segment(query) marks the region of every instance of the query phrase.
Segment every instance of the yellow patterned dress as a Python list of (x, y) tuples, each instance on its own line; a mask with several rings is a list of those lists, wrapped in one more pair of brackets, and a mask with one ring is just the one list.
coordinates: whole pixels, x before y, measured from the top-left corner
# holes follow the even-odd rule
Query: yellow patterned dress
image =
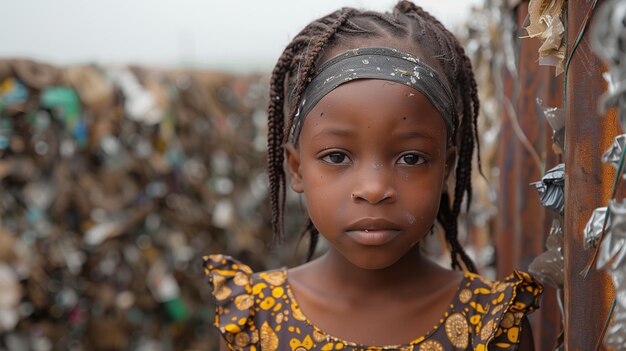
[(519, 342), (522, 316), (536, 309), (542, 292), (542, 286), (526, 273), (515, 272), (501, 282), (488, 280), (476, 274), (466, 272), (456, 295), (439, 322), (427, 335), (419, 337), (407, 344), (374, 347), (342, 340), (326, 333), (310, 322), (300, 309), (288, 282), (286, 268), (254, 274), (249, 267), (227, 256), (221, 255), (203, 257), (204, 270), (209, 279), (217, 307), (215, 324), (231, 350), (269, 351), (344, 350), (348, 351), (365, 350), (404, 350), (427, 351), (462, 350), (516, 350)]

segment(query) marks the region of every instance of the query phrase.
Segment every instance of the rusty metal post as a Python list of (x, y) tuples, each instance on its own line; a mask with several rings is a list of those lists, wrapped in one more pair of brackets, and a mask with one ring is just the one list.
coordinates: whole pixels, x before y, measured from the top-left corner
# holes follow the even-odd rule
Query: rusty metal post
[[(546, 106), (563, 106), (561, 82), (554, 77), (554, 68), (537, 65), (538, 51), (541, 44), (538, 39), (521, 39), (521, 28), (528, 14), (528, 2), (523, 2), (516, 8), (517, 30), (515, 41), (518, 46), (517, 68), (518, 76), (516, 80), (509, 72), (505, 72), (505, 97), (510, 101), (503, 101), (506, 116), (503, 121), (499, 159), (500, 170), (499, 209), (496, 226), (497, 268), (497, 278), (502, 278), (515, 269), (527, 270), (529, 265), (535, 257), (545, 250), (545, 240), (549, 232), (551, 217), (541, 205), (538, 194), (529, 184), (540, 179), (542, 175), (542, 168), (547, 169), (557, 164), (557, 159), (551, 148), (551, 131), (536, 100), (541, 98)], [(547, 287), (540, 311), (530, 317), (538, 350), (548, 350), (554, 346), (561, 326), (561, 319), (554, 289)], [(515, 133), (516, 122), (527, 142), (525, 147), (521, 140), (520, 133)], [(507, 108), (506, 104), (512, 104), (512, 109)]]
[[(537, 66), (537, 50), (540, 44), (535, 40), (520, 39), (518, 30), (516, 41), (519, 46), (517, 67), (518, 77), (513, 77), (510, 72), (505, 72), (505, 98), (503, 102), (505, 114), (501, 134), (502, 145), (499, 155), (500, 174), (499, 207), (502, 211), (498, 213), (497, 224), (497, 243), (498, 261), (497, 274), (500, 279), (511, 273), (512, 269), (526, 269), (534, 257), (543, 251), (545, 209), (541, 206), (538, 195), (529, 184), (542, 178), (541, 168), (545, 166), (534, 159), (531, 152), (521, 142), (520, 134), (515, 132), (516, 124), (534, 152), (541, 157), (546, 155), (547, 126), (541, 111), (536, 102), (537, 97), (542, 97), (544, 85), (550, 82), (544, 78), (550, 76), (549, 68)], [(519, 29), (528, 13), (528, 2), (523, 2), (517, 9), (517, 22)]]
[[(601, 163), (601, 153), (610, 146), (614, 136), (619, 133), (615, 113), (598, 117), (597, 110), (598, 97), (605, 91), (606, 87), (601, 74), (605, 69), (599, 59), (594, 55), (585, 36), (572, 57), (567, 79), (566, 96), (567, 119), (566, 123), (565, 184), (565, 221), (564, 225), (565, 245), (565, 293), (564, 304), (566, 316), (565, 323), (565, 341), (566, 351), (586, 351), (593, 350), (599, 338), (613, 294), (612, 285), (608, 274), (592, 269), (586, 280), (580, 274), (592, 253), (583, 249), (583, 229), (595, 207), (605, 206), (609, 199), (613, 178), (615, 173), (611, 166)], [(593, 1), (568, 1), (568, 35), (570, 52), (581, 29)]]
[[(515, 227), (515, 235), (519, 237), (518, 242), (515, 268), (527, 270), (529, 265), (536, 256), (544, 251), (544, 220), (547, 211), (542, 207), (538, 193), (529, 184), (538, 180), (543, 176), (542, 170), (545, 166), (541, 155), (546, 155), (546, 142), (548, 126), (541, 109), (536, 102), (538, 97), (542, 98), (543, 88), (551, 74), (550, 67), (537, 65), (538, 50), (541, 43), (537, 40), (527, 39), (521, 39), (518, 63), (518, 69), (519, 75), (515, 105), (517, 118), (523, 136), (515, 134), (515, 141), (518, 145), (513, 156), (514, 162), (519, 165), (517, 178), (514, 184), (516, 194), (515, 213), (518, 222)], [(523, 2), (518, 8), (518, 23), (526, 18), (528, 11), (528, 2)], [(522, 136), (529, 142), (525, 148), (522, 143)], [(534, 153), (538, 158), (533, 157)]]
[[(552, 350), (556, 344), (559, 333), (563, 330), (563, 319), (557, 298), (557, 290), (551, 286), (545, 285), (541, 306), (536, 318), (540, 320), (534, 327), (536, 344), (539, 350)], [(562, 76), (555, 77), (552, 69), (549, 73), (542, 76), (543, 81), (538, 96), (542, 98), (546, 107), (558, 107), (563, 106), (563, 91)], [(552, 168), (561, 162), (557, 154), (553, 152), (552, 130), (548, 127), (546, 132), (545, 147), (545, 165), (546, 170)], [(549, 211), (545, 211), (542, 240), (544, 245), (549, 234), (554, 216)], [(544, 111), (537, 111), (538, 115)]]

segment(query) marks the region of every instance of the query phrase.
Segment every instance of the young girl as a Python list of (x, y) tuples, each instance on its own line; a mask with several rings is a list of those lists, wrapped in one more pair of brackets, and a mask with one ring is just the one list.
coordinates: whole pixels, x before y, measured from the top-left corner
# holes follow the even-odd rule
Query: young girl
[[(476, 122), (479, 106), (471, 64), (457, 40), (433, 17), (409, 1), (400, 1), (391, 13), (363, 12), (348, 7), (309, 23), (288, 45), (273, 70), (269, 110), (269, 172), (275, 237), (282, 239), (286, 176), (284, 170), (288, 170), (292, 190), (303, 195), (308, 213), (312, 256), (319, 233), (328, 241), (329, 250), (320, 257), (296, 268), (254, 273), (247, 266), (221, 254), (205, 257), (204, 264), (217, 305), (216, 324), (223, 337), (221, 350), (495, 350), (534, 350), (526, 314), (536, 309), (542, 289), (528, 274), (516, 272), (500, 283), (482, 278), (457, 240), (457, 220), (464, 196), (471, 197), (471, 160), (477, 140)], [(442, 268), (423, 255), (419, 242), (433, 230), (436, 219), (443, 228), (451, 251), (452, 268), (464, 268), (464, 272)], [(447, 184), (448, 175), (455, 170), (455, 186), (451, 202)]]

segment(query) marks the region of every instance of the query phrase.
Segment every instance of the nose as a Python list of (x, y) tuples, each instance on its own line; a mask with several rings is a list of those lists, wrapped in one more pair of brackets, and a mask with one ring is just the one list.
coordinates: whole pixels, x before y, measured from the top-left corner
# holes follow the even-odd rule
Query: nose
[(394, 202), (397, 198), (398, 194), (393, 184), (391, 177), (386, 170), (381, 169), (377, 170), (369, 170), (364, 172), (360, 172), (353, 190), (351, 194), (352, 201), (356, 202), (365, 201), (371, 204), (377, 204), (385, 202)]

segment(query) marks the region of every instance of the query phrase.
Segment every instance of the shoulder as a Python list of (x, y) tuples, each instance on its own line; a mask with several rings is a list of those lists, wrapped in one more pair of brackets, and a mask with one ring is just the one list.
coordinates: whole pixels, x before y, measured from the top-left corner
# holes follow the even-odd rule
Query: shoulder
[(214, 324), (225, 339), (226, 344), (234, 348), (239, 348), (259, 342), (264, 327), (267, 328), (265, 321), (270, 317), (270, 313), (286, 298), (287, 292), (286, 281), (287, 277), (286, 268), (254, 273), (250, 267), (226, 255), (210, 255), (203, 257), (204, 272), (207, 277), (215, 303), (216, 311)]
[(467, 278), (465, 285), (459, 292), (459, 302), (466, 304), (474, 346), (478, 350), (516, 350), (519, 344), (522, 331), (524, 317), (538, 308), (543, 289), (540, 283), (527, 273), (518, 271), (514, 271), (511, 275), (500, 281), (494, 281), (473, 273), (466, 273)]

